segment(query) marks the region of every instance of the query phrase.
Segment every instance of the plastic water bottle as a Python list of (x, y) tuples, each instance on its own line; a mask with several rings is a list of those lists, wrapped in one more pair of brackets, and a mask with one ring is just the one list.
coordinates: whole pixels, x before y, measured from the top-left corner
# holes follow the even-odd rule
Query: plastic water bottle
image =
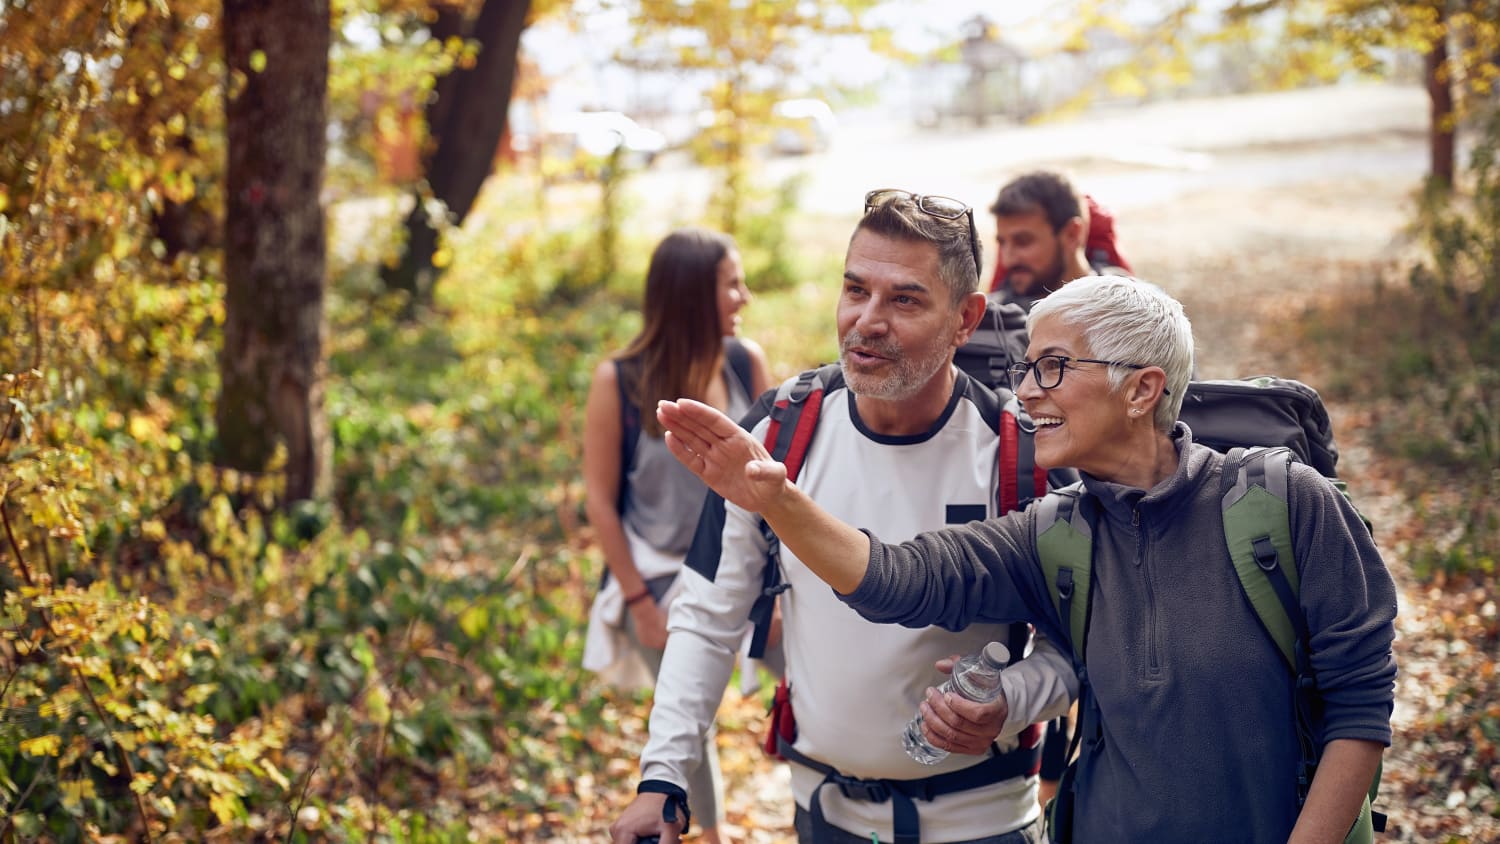
[[(991, 642), (978, 653), (966, 656), (958, 660), (950, 678), (943, 683), (939, 690), (944, 693), (952, 691), (969, 700), (979, 702), (993, 701), (1000, 696), (1002, 689), (1000, 679), (1002, 670), (1010, 657), (1007, 647), (1000, 642)], [(950, 756), (949, 751), (934, 747), (925, 737), (922, 730), (923, 719), (920, 709), (903, 732), (903, 744), (907, 753), (916, 761), (928, 765), (936, 764)]]

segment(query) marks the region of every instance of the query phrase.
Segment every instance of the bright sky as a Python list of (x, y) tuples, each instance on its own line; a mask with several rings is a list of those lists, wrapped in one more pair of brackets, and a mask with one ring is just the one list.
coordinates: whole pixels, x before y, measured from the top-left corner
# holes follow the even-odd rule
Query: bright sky
[[(587, 15), (579, 32), (556, 25), (533, 26), (525, 35), (526, 48), (553, 81), (552, 90), (555, 105), (564, 108), (597, 107), (622, 107), (642, 91), (632, 88), (640, 83), (602, 59), (627, 42), (629, 31), (628, 18), (622, 9), (614, 8)], [(1020, 24), (1036, 20), (1059, 4), (1045, 0), (890, 0), (868, 14), (869, 24), (889, 26), (899, 47), (921, 54), (958, 39), (963, 23), (980, 13), (1001, 26), (1002, 37), (1024, 48), (1030, 39)], [(853, 39), (841, 39), (820, 48), (803, 65), (812, 84), (838, 83), (855, 86), (880, 80), (890, 66)], [(670, 92), (674, 108), (690, 110), (699, 106), (697, 93), (689, 88)], [(1046, 27), (1031, 26), (1033, 32)]]
[[(582, 10), (582, 24), (576, 31), (554, 23), (534, 26), (525, 33), (525, 47), (551, 81), (551, 107), (555, 110), (594, 108), (630, 110), (633, 106), (665, 108), (677, 113), (691, 112), (701, 106), (700, 90), (679, 80), (642, 79), (611, 62), (610, 57), (628, 42), (630, 31), (628, 15), (621, 5), (603, 0), (576, 0), (575, 11)], [(1026, 52), (1042, 52), (1054, 45), (1060, 31), (1059, 20), (1070, 14), (1076, 4), (1054, 0), (888, 0), (868, 13), (867, 23), (888, 27), (898, 47), (921, 55), (960, 38), (965, 22), (981, 14), (999, 27), (1001, 39)], [(814, 86), (838, 84), (854, 87), (890, 79), (891, 65), (851, 37), (816, 46), (799, 65), (807, 82)], [(1123, 15), (1141, 20), (1158, 18), (1169, 4), (1164, 0), (1123, 0)], [(1217, 7), (1228, 0), (1207, 0), (1204, 7)]]

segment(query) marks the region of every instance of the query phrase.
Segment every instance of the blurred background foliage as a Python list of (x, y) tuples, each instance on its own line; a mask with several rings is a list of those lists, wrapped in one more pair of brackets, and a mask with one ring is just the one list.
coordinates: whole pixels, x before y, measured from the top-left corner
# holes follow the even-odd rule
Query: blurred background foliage
[[(463, 226), (415, 171), (392, 177), (381, 139), (413, 119), (422, 146), (421, 105), (447, 72), (472, 65), (482, 40), (430, 37), (440, 14), (478, 15), (479, 0), (337, 0), (328, 110), (333, 141), (323, 192), (332, 214), (326, 296), (326, 412), (332, 436), (331, 491), (325, 499), (287, 501), (277, 461), (253, 472), (214, 465), (225, 284), (222, 250), (225, 99), (240, 82), (224, 67), (219, 4), (210, 0), (0, 1), (0, 467), (0, 840), (279, 840), (514, 840), (570, 815), (581, 796), (572, 772), (607, 769), (640, 702), (598, 689), (577, 669), (587, 602), (599, 568), (581, 515), (580, 408), (593, 362), (632, 336), (640, 281), (654, 237), (632, 225), (618, 161), (587, 161), (587, 190), (560, 190), (505, 161)], [(1326, 321), (1375, 334), (1331, 342), (1338, 395), (1388, 403), (1378, 425), (1388, 447), (1427, 469), (1412, 474), (1412, 496), (1435, 521), (1421, 571), (1493, 579), (1500, 472), (1500, 175), (1494, 163), (1497, 127), (1492, 121), (1457, 192), (1435, 187), (1419, 221), (1427, 258), (1359, 306), (1368, 319)], [(798, 183), (757, 187), (742, 135), (771, 109), (776, 93), (735, 74), (753, 63), (774, 64), (777, 32), (864, 32), (881, 50), (885, 33), (858, 27), (867, 2), (634, 4), (642, 43), (674, 27), (766, 35), (729, 62), (715, 49), (682, 60), (720, 68), (710, 107), (733, 117), (702, 152), (723, 171), (706, 219), (738, 236), (756, 301), (754, 330), (782, 376), (835, 355), (830, 318), (838, 268), (806, 244), (843, 241), (848, 232), (795, 228)], [(387, 202), (413, 190), (443, 234), (432, 260), (442, 279), (421, 308), (381, 279), (403, 237)], [(530, 20), (576, 14), (567, 2), (534, 2)], [(521, 67), (516, 86), (540, 85)], [(356, 47), (349, 32), (377, 33)]]

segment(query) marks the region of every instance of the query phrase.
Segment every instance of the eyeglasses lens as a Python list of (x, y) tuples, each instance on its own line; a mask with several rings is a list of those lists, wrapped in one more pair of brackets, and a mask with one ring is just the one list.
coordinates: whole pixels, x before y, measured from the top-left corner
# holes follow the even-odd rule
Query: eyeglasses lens
[(1019, 392), (1027, 374), (1033, 374), (1038, 388), (1050, 390), (1058, 386), (1062, 379), (1065, 358), (1048, 354), (1031, 363), (1019, 362), (1011, 365), (1008, 371), (1012, 390)]
[(1044, 389), (1051, 389), (1057, 387), (1062, 379), (1064, 358), (1048, 355), (1040, 358), (1036, 361), (1035, 366), (1037, 372), (1038, 384)]
[(878, 189), (868, 192), (865, 197), (864, 208), (866, 214), (875, 207), (897, 199), (909, 199), (914, 197), (915, 195), (907, 191), (896, 189)]
[(946, 197), (936, 196), (923, 196), (920, 201), (919, 206), (923, 211), (932, 215), (947, 219), (956, 219), (968, 212), (968, 207), (962, 203)]

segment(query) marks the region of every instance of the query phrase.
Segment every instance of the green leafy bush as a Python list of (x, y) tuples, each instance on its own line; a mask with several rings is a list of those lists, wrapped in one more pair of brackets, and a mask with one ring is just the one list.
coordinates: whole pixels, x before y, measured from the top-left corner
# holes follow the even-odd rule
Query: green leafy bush
[(1339, 298), (1314, 316), (1301, 338), (1332, 362), (1330, 392), (1377, 403), (1381, 410), (1368, 420), (1381, 450), (1406, 459), (1409, 498), (1432, 529), (1414, 550), (1413, 565), (1419, 574), (1469, 574), (1491, 578), (1500, 552), (1500, 512), (1492, 503), (1500, 492), (1500, 159), (1500, 114), (1490, 116), (1474, 148), (1466, 177), (1455, 192), (1435, 185), (1425, 193), (1413, 230), (1424, 256), (1409, 272), (1405, 284), (1379, 284), (1369, 293)]

